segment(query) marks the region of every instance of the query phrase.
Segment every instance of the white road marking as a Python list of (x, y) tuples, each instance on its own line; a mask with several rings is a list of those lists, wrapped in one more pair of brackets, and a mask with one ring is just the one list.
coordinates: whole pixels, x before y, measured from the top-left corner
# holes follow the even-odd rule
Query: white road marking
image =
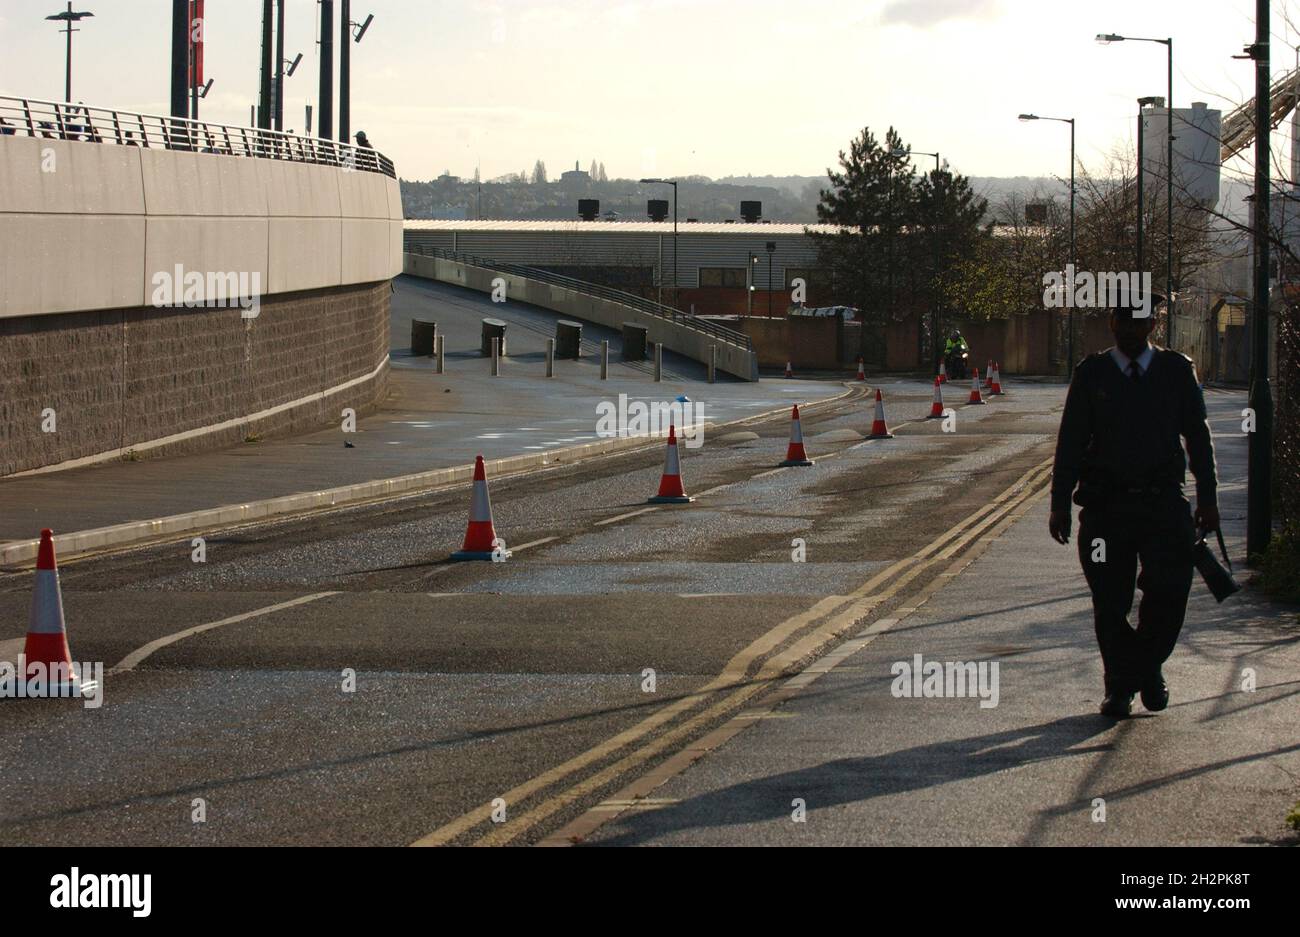
[(160, 649), (182, 640), (225, 625), (233, 624), (294, 607), (307, 604), (329, 596), (341, 594), (335, 591), (329, 591), (303, 596), (289, 601), (265, 607), (217, 621), (197, 626), (156, 639), (129, 654), (121, 662), (109, 669), (108, 674), (127, 672), (133, 669), (144, 660)]

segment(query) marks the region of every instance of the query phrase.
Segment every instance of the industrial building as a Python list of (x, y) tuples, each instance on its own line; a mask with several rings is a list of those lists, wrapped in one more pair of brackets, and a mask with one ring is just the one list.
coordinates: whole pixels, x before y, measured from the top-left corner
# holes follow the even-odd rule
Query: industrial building
[(404, 241), (408, 250), (420, 247), (452, 250), (498, 261), (525, 265), (671, 302), (674, 283), (678, 286), (677, 307), (703, 315), (786, 315), (797, 278), (806, 281), (808, 306), (833, 302), (828, 276), (817, 270), (817, 248), (811, 233), (837, 234), (838, 226), (756, 222), (681, 222), (663, 221), (612, 222), (606, 221), (497, 221), (406, 220)]

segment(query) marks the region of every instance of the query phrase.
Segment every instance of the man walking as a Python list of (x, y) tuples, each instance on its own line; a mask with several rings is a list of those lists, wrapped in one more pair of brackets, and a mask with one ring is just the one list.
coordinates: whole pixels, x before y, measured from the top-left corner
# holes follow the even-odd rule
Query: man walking
[[(1105, 671), (1105, 694), (1100, 713), (1115, 719), (1128, 717), (1135, 692), (1149, 712), (1165, 709), (1170, 695), (1160, 667), (1172, 652), (1182, 626), (1192, 579), (1195, 532), (1219, 529), (1214, 456), (1203, 397), (1192, 362), (1182, 354), (1150, 345), (1155, 306), (1164, 298), (1153, 294), (1150, 305), (1135, 302), (1113, 308), (1109, 324), (1117, 345), (1080, 361), (1071, 383), (1058, 436), (1051, 494), (1050, 534), (1060, 544), (1068, 544), (1071, 528), (1070, 501), (1081, 506), (1078, 552), (1093, 598), (1095, 629)], [(1182, 438), (1196, 482), (1197, 504), (1194, 517), (1182, 491), (1187, 467)], [(1129, 624), (1135, 584), (1143, 591), (1136, 628)]]

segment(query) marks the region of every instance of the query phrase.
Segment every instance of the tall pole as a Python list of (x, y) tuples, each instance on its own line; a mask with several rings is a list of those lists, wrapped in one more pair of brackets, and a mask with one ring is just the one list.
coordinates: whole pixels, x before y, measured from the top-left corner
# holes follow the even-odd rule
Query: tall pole
[(350, 54), (351, 40), (350, 0), (340, 0), (339, 65), (339, 101), (338, 106), (339, 128), (339, 141), (345, 144), (350, 143)]
[(1253, 556), (1265, 552), (1272, 538), (1271, 496), (1272, 492), (1271, 469), (1273, 418), (1268, 356), (1269, 302), (1269, 242), (1268, 238), (1270, 182), (1270, 55), (1269, 0), (1256, 0), (1256, 41), (1250, 51), (1255, 61), (1255, 200), (1254, 237), (1255, 255), (1251, 373), (1249, 404), (1255, 415), (1255, 431), (1250, 436), (1248, 446), (1247, 554)]
[(188, 97), (187, 93), (190, 35), (189, 12), (190, 0), (173, 0), (172, 25), (171, 110), (170, 117), (185, 118), (188, 112)]
[(272, 92), (273, 18), (273, 0), (263, 0), (261, 59), (261, 74), (260, 78), (258, 128), (269, 130), (272, 126)]
[[(1071, 118), (1069, 122), (1070, 126), (1071, 148), (1069, 220), (1069, 264), (1073, 275), (1076, 260), (1075, 245), (1075, 119)], [(1075, 364), (1075, 348), (1074, 344), (1075, 322), (1074, 303), (1070, 302), (1068, 315), (1067, 364), (1067, 376), (1072, 378)]]
[(1137, 148), (1137, 176), (1136, 193), (1137, 201), (1136, 252), (1137, 264), (1136, 269), (1139, 274), (1144, 271), (1144, 247), (1143, 243), (1144, 205), (1144, 157), (1143, 134), (1144, 126), (1143, 105), (1139, 104), (1139, 109), (1137, 131), (1138, 135)]
[(674, 309), (679, 307), (678, 255), (678, 206), (679, 202), (677, 181), (673, 181), (674, 199), (673, 197), (674, 209), (673, 254), (674, 272), (673, 289)]
[(1172, 95), (1172, 36), (1167, 41), (1167, 164), (1166, 168), (1167, 210), (1167, 233), (1166, 242), (1167, 264), (1166, 287), (1167, 319), (1167, 343), (1169, 348), (1174, 349), (1175, 309), (1173, 282), (1173, 208), (1174, 136), (1173, 132), (1174, 110)]
[(284, 49), (285, 0), (276, 0), (276, 63), (274, 83), (274, 130), (283, 131), (285, 54)]
[(318, 101), (318, 138), (328, 140), (333, 138), (333, 0), (320, 0), (320, 75)]
[(73, 27), (72, 10), (72, 5), (70, 1), (67, 4), (67, 12), (69, 16), (66, 25), (66, 44), (65, 67), (65, 102), (72, 103), (71, 88), (71, 48)]

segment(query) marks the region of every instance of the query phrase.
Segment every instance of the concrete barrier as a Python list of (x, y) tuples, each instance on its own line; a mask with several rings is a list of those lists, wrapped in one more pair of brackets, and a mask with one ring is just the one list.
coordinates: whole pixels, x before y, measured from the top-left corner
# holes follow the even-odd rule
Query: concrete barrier
[(402, 257), (404, 274), (461, 286), (491, 294), (493, 280), (500, 277), (507, 282), (507, 294), (510, 299), (552, 310), (566, 317), (592, 322), (619, 331), (626, 323), (645, 327), (649, 341), (662, 344), (664, 348), (707, 365), (710, 346), (717, 345), (717, 369), (745, 380), (757, 381), (759, 377), (757, 355), (752, 351), (682, 322), (674, 322), (617, 302), (571, 289), (442, 258), (406, 253)]

